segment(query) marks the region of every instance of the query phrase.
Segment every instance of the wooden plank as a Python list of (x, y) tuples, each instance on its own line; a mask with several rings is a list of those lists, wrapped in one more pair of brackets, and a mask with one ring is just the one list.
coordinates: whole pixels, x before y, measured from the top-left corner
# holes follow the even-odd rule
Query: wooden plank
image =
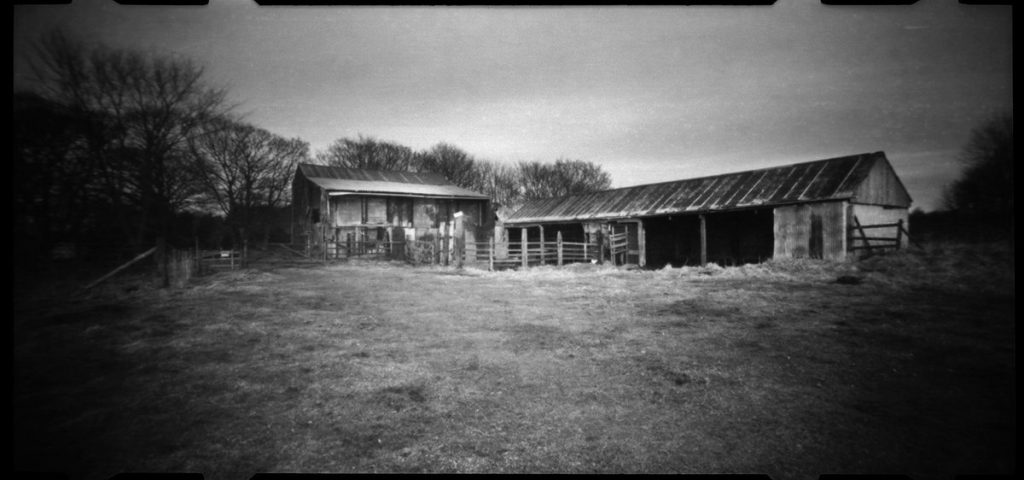
[(861, 225), (858, 227), (861, 229), (868, 229), (885, 228), (900, 227), (902, 224), (902, 220), (898, 221), (899, 222), (888, 224), (883, 224)]
[(858, 237), (850, 236), (849, 239), (854, 240), (860, 239), (861, 240), (867, 240), (885, 242), (889, 242), (900, 243), (901, 239), (899, 237), (895, 238), (891, 237)]
[(894, 249), (898, 249), (898, 245), (897, 247), (894, 243), (893, 245), (876, 245), (868, 247), (869, 246), (851, 246), (849, 250), (870, 250), (872, 251), (877, 250)]
[(558, 231), (556, 235), (557, 255), (557, 266), (563, 266), (563, 243), (562, 232)]
[(278, 246), (288, 251), (304, 258), (308, 258), (308, 255), (306, 255), (283, 244), (275, 244)]
[(860, 232), (861, 236), (864, 241), (864, 249), (867, 249), (870, 255), (872, 250), (871, 247), (872, 247), (865, 232), (863, 227), (860, 223), (856, 215), (855, 214), (853, 218), (855, 226), (858, 230)]
[(522, 250), (521, 261), (523, 269), (528, 268), (528, 253), (527, 232), (527, 228), (521, 228), (521, 240)]
[(91, 283), (84, 287), (85, 291), (92, 288), (103, 281), (109, 278), (146, 257), (154, 253), (159, 247), (155, 246), (153, 248), (137, 256), (128, 262), (118, 267), (112, 271)]

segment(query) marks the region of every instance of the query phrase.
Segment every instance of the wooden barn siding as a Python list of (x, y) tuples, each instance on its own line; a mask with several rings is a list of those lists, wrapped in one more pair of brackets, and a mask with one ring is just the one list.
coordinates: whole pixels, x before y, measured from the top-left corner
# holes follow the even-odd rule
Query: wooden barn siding
[(855, 201), (862, 204), (868, 204), (907, 207), (911, 205), (911, 200), (905, 189), (888, 162), (881, 160), (876, 160), (868, 174), (857, 189), (854, 195)]
[[(909, 214), (908, 209), (899, 207), (887, 207), (876, 205), (855, 204), (849, 206), (848, 220), (850, 225), (853, 225), (853, 219), (855, 216), (861, 225), (890, 224), (902, 220), (904, 224), (904, 228), (909, 232)], [(884, 237), (895, 238), (897, 235), (896, 227), (886, 228), (872, 229), (868, 231), (868, 235), (874, 237)], [(909, 246), (909, 240), (907, 236), (903, 236), (900, 247), (905, 248)], [(863, 243), (858, 241), (858, 245)]]
[(811, 224), (812, 215), (821, 216), (822, 234), (822, 258), (834, 260), (846, 259), (846, 202), (824, 202), (776, 207), (774, 211), (774, 258), (798, 258), (810, 256)]
[(492, 227), (494, 223), (488, 223), (486, 218), (477, 218), (486, 213), (484, 202), (477, 201), (394, 197), (384, 197), (368, 195), (346, 195), (331, 197), (328, 223), (328, 238), (335, 234), (334, 229), (339, 228), (362, 226), (373, 227), (405, 227), (406, 236), (417, 240), (432, 239), (441, 231), (454, 221), (454, 214), (461, 210), (473, 226), (474, 232), (471, 236), (475, 238), (475, 227)]

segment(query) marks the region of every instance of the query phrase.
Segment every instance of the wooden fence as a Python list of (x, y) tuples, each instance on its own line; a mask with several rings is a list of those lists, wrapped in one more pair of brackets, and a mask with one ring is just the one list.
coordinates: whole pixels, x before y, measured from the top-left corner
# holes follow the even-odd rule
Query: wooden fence
[[(852, 223), (847, 230), (848, 250), (854, 252), (864, 251), (868, 254), (879, 253), (901, 249), (905, 239), (910, 242), (909, 233), (905, 227), (902, 219), (894, 223), (865, 225), (861, 224), (855, 216)], [(873, 232), (881, 229), (895, 230), (895, 236), (883, 236), (876, 234), (869, 235), (868, 230)]]
[(196, 273), (199, 275), (227, 270), (232, 270), (243, 267), (246, 261), (242, 250), (230, 249), (232, 250), (197, 250), (195, 255), (196, 261)]
[(556, 241), (514, 242), (507, 242), (502, 245), (497, 245), (493, 239), (483, 242), (467, 242), (462, 257), (464, 264), (474, 264), (491, 270), (513, 268), (527, 268), (532, 266), (549, 265), (561, 266), (567, 264), (597, 261), (599, 249), (597, 244), (581, 242), (565, 242), (561, 240), (560, 231)]

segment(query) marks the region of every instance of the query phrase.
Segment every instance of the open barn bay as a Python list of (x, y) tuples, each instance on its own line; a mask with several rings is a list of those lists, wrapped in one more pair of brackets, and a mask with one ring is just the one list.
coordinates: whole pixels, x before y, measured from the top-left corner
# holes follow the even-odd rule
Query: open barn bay
[[(986, 249), (931, 248), (848, 263), (793, 261), (732, 268), (683, 268), (646, 271), (586, 265), (499, 272), (382, 263), (298, 264), (255, 263), (253, 268), (195, 278), (184, 288), (159, 289), (148, 279), (125, 276), (86, 294), (72, 293), (58, 282), (14, 293), (14, 454), (16, 471), (63, 471), (77, 478), (106, 478), (118, 472), (201, 472), (209, 479), (246, 479), (256, 472), (765, 473), (776, 479), (815, 478), (822, 473), (896, 473), (918, 478), (1015, 471), (1015, 341), (1013, 251), (997, 246)], [(835, 282), (843, 275), (856, 278), (853, 284)]]

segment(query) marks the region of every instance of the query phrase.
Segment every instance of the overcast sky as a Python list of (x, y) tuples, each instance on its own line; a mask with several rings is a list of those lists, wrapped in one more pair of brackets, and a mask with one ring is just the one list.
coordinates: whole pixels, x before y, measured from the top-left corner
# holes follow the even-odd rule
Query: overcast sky
[(595, 162), (611, 173), (615, 187), (681, 179), (884, 150), (909, 190), (916, 208), (937, 209), (942, 188), (960, 174), (956, 156), (973, 128), (997, 112), (1012, 109), (1011, 6), (962, 6), (954, 0), (922, 0), (911, 6), (837, 7), (810, 1), (781, 1), (770, 7), (339, 7), (260, 7), (247, 0), (214, 0), (204, 7), (120, 6), (109, 0), (74, 0), (72, 5), (14, 6), (14, 88), (30, 84), (20, 57), (38, 34), (58, 25), (87, 41), (185, 55), (205, 66), (211, 83), (227, 87), (251, 123), (283, 136), (304, 138), (316, 152), (340, 137), (370, 136), (421, 149), (446, 141), (479, 158), (505, 162), (570, 158)]

